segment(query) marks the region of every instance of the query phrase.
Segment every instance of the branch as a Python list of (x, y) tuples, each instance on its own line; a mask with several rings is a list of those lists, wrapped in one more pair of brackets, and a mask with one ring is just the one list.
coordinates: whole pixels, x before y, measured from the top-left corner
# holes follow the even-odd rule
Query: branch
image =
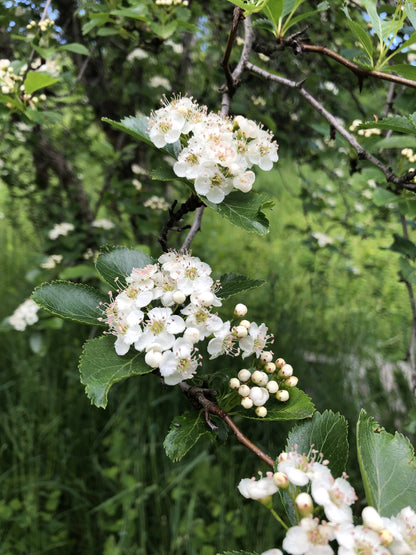
[(215, 415), (221, 418), (230, 428), (239, 442), (245, 446), (268, 465), (273, 468), (274, 460), (254, 444), (245, 436), (227, 413), (220, 408), (217, 404), (206, 397), (206, 393), (215, 395), (216, 391), (209, 390), (195, 386), (191, 386), (185, 382), (182, 382), (178, 384), (180, 388), (191, 401), (197, 406), (204, 409), (207, 413)]
[[(158, 240), (161, 245), (164, 252), (168, 251), (167, 238), (168, 234), (170, 230), (182, 231), (185, 228), (178, 228), (176, 224), (182, 219), (184, 215), (195, 210), (200, 207), (204, 206), (203, 202), (193, 193), (186, 202), (184, 202), (176, 212), (174, 211), (177, 201), (174, 202), (172, 206), (169, 210), (169, 218), (166, 222), (161, 232), (160, 236)], [(194, 234), (197, 232), (195, 230)], [(185, 240), (185, 243), (188, 238)], [(192, 241), (193, 235), (191, 239)], [(191, 229), (192, 232), (192, 226)]]
[(204, 205), (197, 207), (195, 216), (189, 232), (182, 246), (179, 251), (180, 253), (187, 251), (190, 247), (192, 241), (199, 229), (200, 231), (202, 218), (205, 207)]
[(246, 68), (254, 73), (283, 85), (294, 89), (310, 103), (315, 109), (320, 114), (327, 120), (332, 127), (336, 129), (339, 133), (354, 149), (357, 153), (359, 159), (364, 159), (368, 161), (383, 172), (387, 181), (395, 185), (393, 192), (397, 194), (403, 189), (405, 189), (416, 192), (416, 183), (410, 181), (416, 175), (416, 171), (412, 171), (400, 177), (396, 176), (391, 169), (380, 160), (363, 148), (353, 135), (346, 130), (332, 114), (325, 109), (323, 105), (314, 98), (303, 86), (303, 82), (297, 82), (284, 78), (260, 68), (249, 62), (246, 62)]
[(243, 9), (236, 6), (234, 7), (233, 16), (232, 26), (229, 34), (226, 47), (221, 65), (224, 71), (227, 83), (228, 92), (232, 96), (234, 92), (234, 80), (231, 71), (229, 67), (229, 61), (231, 53), (237, 34), (238, 27), (239, 23), (243, 18)]

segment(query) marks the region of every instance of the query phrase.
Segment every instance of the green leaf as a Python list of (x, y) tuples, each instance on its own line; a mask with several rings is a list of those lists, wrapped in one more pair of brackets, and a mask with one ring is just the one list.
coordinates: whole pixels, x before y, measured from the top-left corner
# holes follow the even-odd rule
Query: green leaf
[(386, 73), (395, 73), (407, 79), (411, 80), (416, 81), (416, 66), (411, 65), (407, 64), (395, 64), (395, 65), (384, 67), (383, 70)]
[(385, 137), (379, 140), (373, 145), (374, 149), (386, 149), (397, 148), (401, 149), (408, 148), (416, 148), (416, 137), (412, 137), (407, 135), (392, 135), (389, 137)]
[(124, 379), (133, 375), (142, 375), (152, 372), (152, 368), (145, 363), (143, 354), (136, 351), (130, 352), (123, 356), (117, 355), (114, 347), (115, 337), (111, 335), (104, 336), (87, 341), (84, 346), (79, 365), (79, 369), (81, 377), (81, 383), (85, 386), (86, 394), (91, 400), (92, 404), (98, 407), (106, 408), (108, 400), (108, 392), (112, 385)]
[(397, 432), (394, 436), (378, 426), (374, 419), (367, 416), (366, 412), (362, 409), (357, 425), (357, 448), (359, 464), (366, 496), (368, 504), (376, 508), (379, 513), (386, 518), (397, 514), (404, 507), (409, 506), (416, 511), (416, 464), (414, 451), (408, 439)]
[(249, 290), (255, 288), (262, 286), (266, 282), (263, 280), (255, 280), (243, 275), (239, 275), (234, 273), (230, 273), (228, 274), (224, 274), (220, 277), (221, 287), (219, 295), (223, 300), (227, 299), (232, 296)]
[(32, 44), (32, 48), (43, 58), (47, 60), (51, 59), (55, 56), (56, 49), (51, 47), (49, 48), (43, 47), (37, 46), (39, 45)]
[(382, 26), (382, 21), (379, 16), (377, 12), (377, 0), (362, 0), (362, 3), (366, 10), (369, 16), (374, 30), (378, 37), (382, 40), (388, 37), (383, 37)]
[(414, 29), (416, 29), (416, 12), (414, 4), (414, 1), (406, 1), (405, 3), (404, 10)]
[(351, 31), (359, 41), (363, 47), (368, 57), (370, 64), (374, 63), (373, 62), (373, 48), (372, 44), (371, 39), (364, 28), (358, 23), (351, 20), (349, 16), (348, 10), (346, 7), (342, 10), (347, 14), (347, 19), (345, 20)]
[(166, 181), (170, 181), (180, 179), (175, 173), (172, 167), (165, 167), (163, 168), (156, 169), (151, 171), (151, 177), (153, 180)]
[(358, 129), (374, 128), (385, 129), (405, 133), (416, 134), (416, 112), (413, 113), (406, 116), (398, 116), (398, 115), (385, 118), (376, 122), (374, 121), (364, 123), (359, 125)]
[[(154, 148), (157, 148), (149, 138), (148, 127), (148, 117), (144, 116), (129, 116), (121, 120), (121, 122), (116, 122), (108, 118), (102, 118), (102, 121), (109, 123), (112, 127), (129, 134), (137, 140), (146, 143)], [(177, 160), (178, 155), (181, 150), (181, 146), (179, 141), (175, 142), (177, 143), (169, 144), (159, 150), (165, 151)]]
[(407, 258), (403, 257), (402, 256), (399, 260), (400, 273), (400, 277), (411, 284), (414, 285), (416, 284), (416, 268), (410, 264)]
[(140, 3), (132, 7), (112, 10), (110, 14), (119, 17), (127, 17), (140, 20), (146, 20), (146, 16), (148, 12), (147, 6), (143, 3), (141, 5)]
[(95, 27), (104, 25), (108, 22), (112, 20), (109, 13), (103, 13), (105, 12), (98, 14), (94, 14), (94, 17), (89, 21), (82, 26), (82, 33), (85, 35), (89, 33)]
[(257, 193), (253, 192), (245, 193), (238, 191), (230, 194), (225, 198), (223, 202), (219, 204), (215, 204), (202, 197), (203, 202), (226, 218), (235, 225), (249, 232), (255, 232), (261, 235), (267, 234), (269, 230), (269, 222), (262, 210), (265, 207), (270, 208), (271, 197), (264, 193)]
[(289, 434), (286, 444), (286, 449), (296, 446), (297, 453), (309, 453), (312, 445), (320, 453), (322, 453), (325, 459), (329, 460), (329, 467), (334, 477), (341, 476), (345, 470), (348, 457), (348, 427), (347, 422), (343, 416), (339, 414), (335, 414), (331, 411), (327, 410), (322, 414), (316, 411), (311, 420), (297, 425)]
[(221, 553), (217, 553), (217, 555), (258, 555), (258, 553), (257, 552), (249, 551), (251, 552), (243, 551), (229, 551)]
[(396, 195), (390, 191), (379, 187), (374, 190), (372, 200), (376, 206), (384, 206), (388, 204), (394, 203), (395, 204), (399, 202), (400, 198), (398, 195)]
[(25, 90), (27, 94), (31, 94), (36, 91), (43, 88), (51, 85), (57, 82), (59, 80), (53, 77), (48, 74), (39, 72), (29, 71), (24, 82)]
[(177, 462), (191, 449), (201, 436), (211, 433), (203, 417), (203, 411), (198, 412), (200, 413), (195, 412), (176, 417), (171, 424), (170, 430), (165, 438), (163, 445), (167, 455), (172, 461)]
[(115, 248), (107, 247), (108, 250), (103, 250), (99, 255), (96, 262), (96, 269), (107, 283), (114, 288), (125, 287), (126, 285), (125, 277), (129, 276), (134, 268), (142, 268), (154, 262), (152, 258), (144, 252), (123, 247), (117, 247)]
[(88, 56), (89, 52), (87, 48), (83, 45), (79, 43), (70, 43), (62, 46), (57, 49), (59, 51), (67, 51), (82, 55)]
[(43, 308), (54, 314), (66, 319), (74, 320), (83, 323), (93, 325), (105, 325), (98, 320), (102, 315), (102, 310), (99, 304), (108, 302), (108, 297), (104, 295), (97, 290), (89, 286), (65, 281), (57, 281), (44, 284), (36, 288), (32, 294), (32, 299)]
[(407, 256), (412, 259), (416, 259), (416, 246), (413, 242), (408, 239), (397, 234), (393, 234), (394, 240), (393, 244), (388, 248), (382, 250), (391, 250)]
[(289, 388), (290, 397), (288, 401), (284, 403), (276, 400), (272, 406), (272, 401), (269, 400), (267, 409), (268, 411), (266, 417), (260, 418), (252, 415), (252, 413), (246, 410), (242, 410), (238, 412), (240, 416), (251, 419), (273, 421), (299, 420), (310, 417), (314, 413), (315, 409), (314, 405), (309, 397), (301, 390), (297, 388)]

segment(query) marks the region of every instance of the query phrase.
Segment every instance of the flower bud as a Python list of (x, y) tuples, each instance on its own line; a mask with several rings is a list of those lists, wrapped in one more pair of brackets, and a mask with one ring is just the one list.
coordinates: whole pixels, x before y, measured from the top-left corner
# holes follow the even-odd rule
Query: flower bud
[(280, 369), (281, 368), (286, 364), (285, 360), (283, 358), (279, 358), (275, 361), (276, 366)]
[(276, 485), (279, 489), (286, 489), (288, 488), (290, 483), (288, 477), (285, 473), (281, 472), (277, 472), (273, 474), (273, 479)]
[(245, 409), (249, 409), (253, 407), (253, 402), (249, 397), (245, 397), (241, 400), (241, 404)]
[(276, 394), (276, 399), (282, 402), (286, 402), (289, 398), (289, 392), (286, 390), (278, 390)]
[(276, 366), (273, 362), (269, 362), (265, 364), (265, 371), (269, 373), (274, 373), (276, 370)]
[(375, 508), (371, 506), (366, 506), (362, 512), (362, 516), (363, 524), (368, 527), (377, 532), (381, 531), (384, 527), (384, 525), (381, 517)]
[(297, 377), (292, 375), (293, 376), (291, 376), (284, 381), (286, 382), (284, 382), (287, 387), (294, 387), (296, 386), (298, 382), (298, 378)]
[(146, 353), (145, 357), (145, 361), (147, 365), (148, 365), (152, 368), (157, 368), (159, 365), (162, 359), (162, 353), (158, 351), (152, 350), (151, 350)]
[(289, 364), (284, 364), (280, 369), (278, 376), (286, 378), (292, 376), (293, 372), (293, 367)]
[(248, 335), (248, 331), (246, 327), (241, 325), (237, 326), (236, 325), (233, 329), (238, 338), (242, 338), (247, 336)]
[(261, 418), (263, 418), (267, 415), (267, 411), (266, 407), (262, 406), (258, 406), (255, 411), (257, 416)]
[(272, 394), (276, 393), (279, 389), (279, 386), (277, 382), (273, 380), (270, 380), (266, 385), (266, 389)]
[(268, 363), (272, 361), (273, 359), (273, 353), (270, 351), (262, 351), (259, 358), (264, 363)]
[(188, 341), (193, 344), (197, 343), (200, 339), (200, 333), (198, 329), (196, 328), (190, 327), (185, 330), (183, 337)]
[(248, 310), (246, 305), (240, 303), (236, 305), (234, 311), (234, 315), (238, 317), (242, 317), (246, 315)]
[(252, 400), (255, 406), (262, 406), (266, 403), (269, 398), (269, 394), (267, 390), (263, 387), (253, 387), (250, 391), (249, 396)]
[(251, 376), (252, 382), (260, 386), (265, 386), (268, 382), (268, 377), (266, 373), (258, 370), (255, 370)]
[(238, 373), (238, 377), (241, 382), (247, 382), (251, 377), (251, 372), (247, 369), (241, 369)]
[(295, 500), (295, 504), (298, 511), (301, 516), (304, 517), (310, 514), (312, 514), (313, 510), (313, 501), (311, 497), (308, 493), (303, 492), (298, 495)]
[(186, 300), (186, 296), (182, 291), (178, 290), (173, 293), (172, 298), (176, 305), (177, 304), (182, 304)]
[(388, 546), (392, 543), (394, 538), (392, 534), (389, 530), (385, 529), (381, 529), (378, 534), (381, 542), (383, 546)]
[(236, 378), (231, 378), (229, 382), (229, 387), (232, 389), (238, 389), (240, 386), (241, 385), (239, 380)]
[(250, 387), (249, 387), (246, 385), (241, 385), (238, 390), (239, 395), (240, 395), (243, 397), (247, 397), (250, 393)]
[(250, 327), (251, 323), (247, 320), (243, 320), (240, 322), (240, 326), (243, 326), (247, 328), (248, 330)]

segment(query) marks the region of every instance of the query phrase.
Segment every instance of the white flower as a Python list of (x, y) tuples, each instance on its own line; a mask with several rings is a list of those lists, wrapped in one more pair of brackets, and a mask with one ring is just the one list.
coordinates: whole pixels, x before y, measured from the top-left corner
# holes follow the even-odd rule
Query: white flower
[(379, 535), (374, 531), (364, 526), (353, 526), (353, 524), (347, 523), (335, 527), (334, 532), (339, 545), (338, 555), (360, 555), (364, 554), (379, 555), (390, 555), (390, 551), (382, 545)]
[(194, 346), (183, 338), (177, 338), (171, 350), (164, 352), (159, 366), (161, 375), (163, 376), (164, 380), (167, 385), (175, 385), (184, 380), (192, 378), (197, 369), (198, 363), (196, 359), (192, 358)]
[(269, 393), (266, 388), (262, 387), (258, 387), (254, 386), (256, 387), (252, 387), (250, 391), (249, 396), (252, 400), (254, 405), (257, 406), (262, 406), (268, 401), (269, 397)]
[(66, 236), (69, 232), (74, 230), (74, 225), (70, 223), (66, 222), (63, 222), (59, 224), (55, 224), (55, 225), (48, 233), (49, 238), (53, 240), (57, 239), (60, 236)]
[(249, 335), (239, 340), (239, 345), (243, 353), (242, 356), (243, 359), (251, 355), (252, 354), (256, 354), (256, 357), (259, 358), (266, 345), (268, 340), (270, 336), (267, 335), (267, 328), (264, 323), (259, 326), (253, 321), (250, 326), (248, 331)]
[(291, 527), (287, 533), (282, 545), (284, 550), (293, 555), (330, 555), (334, 553), (329, 543), (334, 537), (334, 532), (332, 527), (326, 523), (320, 524), (318, 520), (311, 517), (306, 517), (301, 520), (298, 526)]
[(409, 506), (400, 511), (400, 513), (390, 519), (383, 518), (383, 523), (386, 529), (392, 533), (393, 537), (393, 543), (389, 547), (390, 552), (394, 555), (410, 555), (416, 553), (416, 514)]
[(24, 331), (27, 325), (32, 325), (36, 323), (39, 319), (37, 313), (40, 307), (36, 302), (31, 299), (28, 299), (18, 306), (14, 312), (8, 319), (9, 323), (13, 326), (15, 330), (20, 331)]
[(266, 551), (261, 554), (262, 555), (283, 555), (282, 551), (281, 550), (276, 548), (272, 548), (272, 549)]
[(97, 219), (95, 220), (91, 223), (92, 227), (101, 228), (107, 230), (111, 229), (115, 227), (114, 223), (107, 219), (101, 218), (102, 219)]
[(208, 309), (202, 306), (198, 306), (190, 304), (181, 310), (181, 313), (186, 316), (186, 326), (195, 328), (199, 331), (201, 340), (202, 340), (209, 336), (215, 332), (220, 330), (223, 325), (222, 319), (216, 315), (210, 313)]
[(207, 350), (210, 355), (210, 359), (214, 359), (221, 355), (225, 353), (231, 354), (233, 347), (235, 338), (231, 332), (230, 324), (229, 320), (223, 324), (221, 328), (214, 332), (214, 338), (209, 341), (208, 345)]
[(352, 511), (350, 506), (354, 503), (357, 498), (353, 488), (345, 478), (338, 478), (334, 480), (332, 476), (328, 476), (320, 475), (318, 478), (312, 481), (311, 492), (313, 498), (316, 503), (324, 507), (325, 514), (329, 521), (338, 524), (352, 522)]
[(166, 308), (156, 307), (148, 312), (143, 333), (135, 343), (135, 349), (139, 351), (148, 350), (152, 349), (154, 345), (158, 345), (163, 350), (169, 349), (173, 346), (175, 339), (175, 335), (184, 331), (185, 327), (185, 322), (181, 317), (173, 314), (171, 308)]
[(273, 476), (271, 472), (265, 477), (257, 480), (254, 477), (250, 479), (249, 478), (243, 479), (239, 482), (238, 487), (239, 492), (246, 498), (256, 500), (261, 500), (266, 498), (272, 495), (278, 491), (278, 489), (273, 480)]

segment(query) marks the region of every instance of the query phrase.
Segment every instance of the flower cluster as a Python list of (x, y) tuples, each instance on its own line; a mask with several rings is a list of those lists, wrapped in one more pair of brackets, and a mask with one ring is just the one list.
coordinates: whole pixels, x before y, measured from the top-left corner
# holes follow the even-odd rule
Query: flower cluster
[[(301, 454), (295, 449), (281, 453), (277, 459), (277, 473), (268, 472), (266, 477), (242, 479), (237, 487), (244, 497), (260, 501), (268, 508), (272, 507), (271, 496), (280, 489), (285, 489), (292, 500), (298, 519), (298, 524), (288, 529), (282, 545), (284, 552), (295, 555), (307, 555), (311, 554), (330, 555), (334, 553), (333, 546), (338, 543), (338, 554), (343, 555), (367, 554), (384, 555), (410, 555), (416, 552), (416, 513), (409, 507), (404, 508), (398, 515), (390, 518), (381, 517), (373, 507), (365, 507), (362, 513), (363, 524), (354, 525), (351, 505), (358, 499), (346, 476), (334, 479), (323, 455), (312, 448), (309, 455)], [(319, 518), (324, 513), (326, 520)], [(274, 553), (272, 549), (264, 553)], [(276, 553), (283, 554), (277, 548)], [(308, 491), (301, 491), (306, 487)]]
[[(190, 254), (171, 251), (159, 257), (157, 263), (133, 270), (126, 280), (127, 285), (104, 307), (105, 321), (116, 336), (115, 351), (121, 356), (127, 353), (132, 345), (137, 351), (145, 353), (145, 361), (150, 367), (158, 369), (166, 384), (173, 385), (193, 377), (200, 363), (201, 356), (196, 345), (201, 341), (208, 340), (207, 350), (211, 359), (224, 355), (247, 357), (253, 355), (260, 367), (273, 374), (277, 367), (271, 360), (274, 354), (264, 350), (269, 339), (266, 326), (244, 320), (237, 325), (232, 325), (230, 321), (224, 321), (212, 310), (222, 304), (217, 292), (219, 285), (212, 279), (210, 266)], [(253, 370), (239, 371), (240, 378), (234, 378), (242, 387), (248, 390), (243, 406), (249, 408), (249, 403), (263, 409), (270, 393), (278, 393), (279, 385), (276, 381), (269, 381), (267, 373)], [(280, 381), (288, 379), (294, 370), (281, 359), (280, 372), (285, 372), (279, 377)], [(247, 309), (245, 305), (237, 304), (234, 315), (245, 315)], [(288, 392), (282, 390), (280, 401), (286, 401), (289, 397)], [(268, 382), (268, 389), (263, 387)]]
[(27, 30), (35, 29), (38, 27), (41, 32), (44, 32), (49, 28), (53, 27), (54, 23), (53, 20), (49, 19), (50, 18), (46, 18), (38, 22), (31, 20), (29, 24), (26, 27)]
[(92, 227), (99, 228), (106, 230), (114, 229), (115, 225), (115, 224), (109, 220), (104, 218), (100, 218), (102, 219), (97, 219), (92, 222), (91, 225)]
[(149, 119), (149, 137), (156, 147), (161, 148), (170, 143), (174, 143), (180, 139), (184, 145), (173, 168), (176, 175), (194, 181), (195, 192), (215, 204), (221, 203), (228, 194), (235, 190), (250, 192), (255, 179), (255, 173), (249, 169), (255, 164), (264, 170), (271, 170), (274, 162), (278, 160), (278, 147), (271, 134), (253, 121), (240, 116), (231, 119), (212, 112), (208, 113), (206, 107), (201, 107), (189, 97), (177, 97), (166, 103), (164, 107), (152, 113)]
[(1, 93), (6, 94), (17, 93), (19, 89), (21, 81), (23, 80), (23, 75), (25, 70), (25, 66), (19, 73), (16, 73), (12, 64), (9, 59), (0, 59), (0, 77)]
[[(379, 135), (381, 134), (381, 130), (377, 128), (371, 128), (367, 129), (360, 129), (357, 131), (358, 135), (363, 136), (366, 138), (372, 137), (370, 136), (374, 135)], [(349, 128), (350, 131), (355, 131), (357, 127), (361, 125), (363, 123), (362, 121), (357, 119), (353, 121)]]
[(165, 211), (169, 208), (169, 204), (164, 198), (154, 195), (153, 195), (147, 199), (143, 204), (143, 206), (150, 209), (150, 210), (159, 211)]
[(415, 163), (416, 161), (416, 155), (413, 151), (413, 150), (409, 148), (406, 148), (401, 150), (401, 155), (407, 158), (408, 158), (409, 162), (411, 163)]
[(56, 254), (51, 254), (41, 265), (41, 267), (45, 269), (52, 269), (56, 267), (56, 265), (61, 263), (64, 256)]
[(40, 307), (31, 299), (28, 299), (20, 305), (17, 308), (14, 312), (8, 319), (9, 323), (13, 326), (15, 330), (20, 331), (24, 331), (27, 326), (35, 324), (39, 319), (37, 313)]
[(55, 225), (48, 233), (49, 238), (53, 240), (57, 239), (60, 236), (65, 236), (70, 232), (74, 230), (74, 225), (71, 223), (65, 222), (61, 222), (63, 223), (55, 224)]

